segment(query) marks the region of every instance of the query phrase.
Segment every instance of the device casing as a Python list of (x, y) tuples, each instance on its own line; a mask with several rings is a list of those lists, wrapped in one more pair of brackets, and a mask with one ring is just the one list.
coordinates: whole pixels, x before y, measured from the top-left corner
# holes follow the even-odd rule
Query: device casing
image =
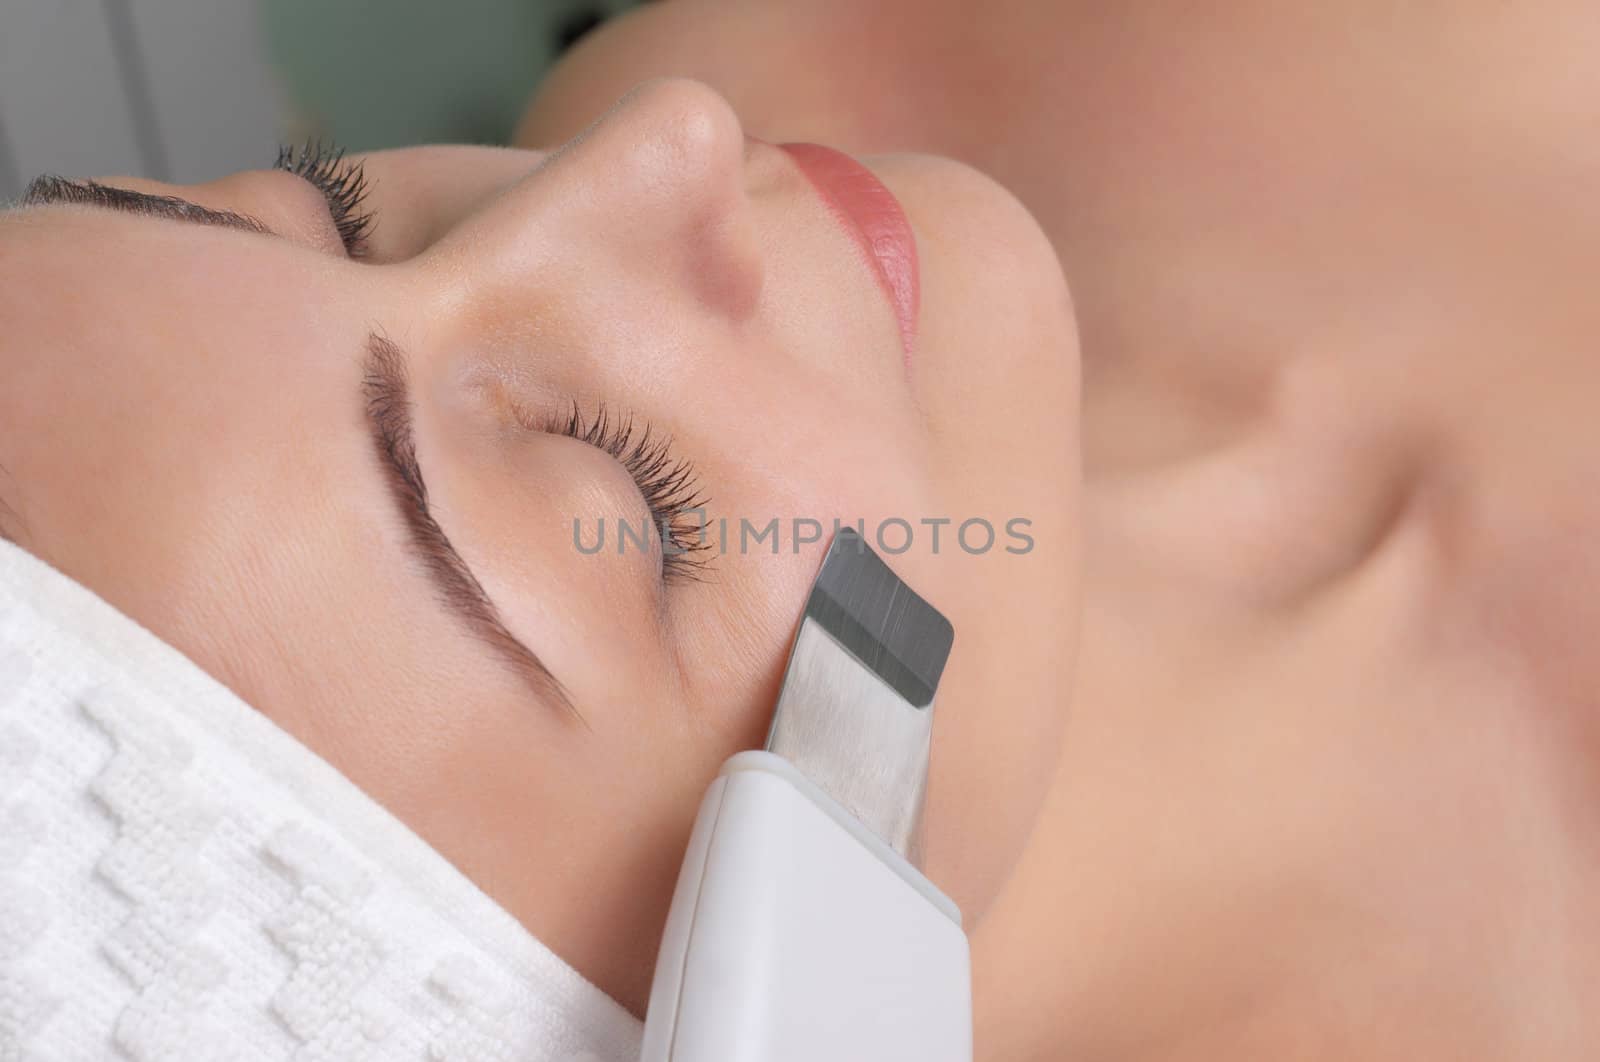
[(754, 750), (729, 758), (703, 800), (679, 878), (655, 971), (641, 1059), (651, 1062), (971, 1062), (970, 952), (957, 907), (911, 865), (782, 757)]

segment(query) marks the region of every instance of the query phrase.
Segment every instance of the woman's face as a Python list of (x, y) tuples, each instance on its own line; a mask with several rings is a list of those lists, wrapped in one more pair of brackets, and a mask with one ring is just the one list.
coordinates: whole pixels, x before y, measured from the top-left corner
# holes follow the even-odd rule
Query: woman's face
[[(677, 866), (699, 798), (725, 756), (762, 743), (801, 606), (837, 520), (882, 530), (897, 573), (953, 620), (957, 640), (938, 699), (925, 845), (929, 876), (980, 918), (1022, 847), (1055, 762), (1057, 723), (1068, 685), (1076, 608), (1076, 341), (1068, 295), (1051, 250), (1027, 214), (993, 183), (954, 163), (907, 155), (867, 160), (908, 215), (920, 264), (920, 309), (908, 357), (891, 297), (868, 256), (787, 151), (745, 138), (725, 101), (694, 81), (642, 85), (584, 135), (551, 155), (486, 149), (417, 149), (367, 157), (373, 223), (362, 258), (350, 258), (323, 193), (297, 174), (261, 170), (187, 188), (114, 178), (103, 182), (253, 219), (265, 232), (187, 208), (188, 220), (96, 205), (39, 205), (0, 215), (0, 527), (166, 639), (381, 801), (590, 978), (640, 1012)], [(654, 516), (693, 529), (700, 515), (677, 511), (699, 492), (714, 547), (671, 558), (617, 534)], [(776, 517), (779, 536), (740, 543), (741, 520), (761, 532)], [(693, 484), (667, 482), (680, 462), (693, 463)]]

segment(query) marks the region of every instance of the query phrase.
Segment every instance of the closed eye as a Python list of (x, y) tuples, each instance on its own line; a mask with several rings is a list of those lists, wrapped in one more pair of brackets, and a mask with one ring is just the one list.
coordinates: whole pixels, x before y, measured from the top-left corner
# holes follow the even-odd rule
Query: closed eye
[(673, 455), (670, 439), (630, 416), (614, 417), (603, 404), (588, 418), (574, 402), (566, 414), (529, 425), (539, 430), (567, 436), (600, 449), (621, 464), (635, 482), (651, 514), (651, 527), (660, 534), (662, 543), (662, 577), (664, 582), (699, 579), (711, 561), (710, 543), (705, 533), (705, 507), (709, 499), (699, 491), (694, 465)]
[(376, 211), (361, 209), (369, 190), (369, 183), (361, 163), (346, 159), (344, 149), (318, 140), (298, 147), (281, 145), (273, 167), (300, 177), (313, 185), (325, 198), (329, 212), (348, 256), (352, 258), (364, 257), (368, 250), (368, 241), (376, 219)]

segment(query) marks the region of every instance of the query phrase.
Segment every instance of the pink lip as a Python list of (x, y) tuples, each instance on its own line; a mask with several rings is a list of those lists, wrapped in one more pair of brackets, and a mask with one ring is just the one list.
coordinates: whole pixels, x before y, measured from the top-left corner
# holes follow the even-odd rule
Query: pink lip
[(864, 252), (892, 305), (902, 338), (905, 361), (909, 364), (917, 327), (920, 298), (919, 267), (914, 235), (901, 205), (875, 175), (851, 157), (832, 148), (810, 143), (785, 143), (777, 146), (788, 153)]

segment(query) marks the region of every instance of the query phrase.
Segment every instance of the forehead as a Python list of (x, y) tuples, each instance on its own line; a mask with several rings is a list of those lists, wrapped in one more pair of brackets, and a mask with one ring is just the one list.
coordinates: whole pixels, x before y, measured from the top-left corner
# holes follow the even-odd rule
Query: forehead
[(109, 297), (113, 291), (99, 288), (100, 282), (115, 281), (143, 290), (191, 274), (198, 280), (208, 271), (212, 283), (224, 282), (233, 274), (229, 268), (200, 269), (208, 261), (212, 266), (234, 265), (257, 238), (244, 233), (217, 231), (164, 219), (135, 216), (105, 208), (79, 205), (53, 205), (14, 208), (0, 213), (0, 267), (12, 284), (29, 277), (25, 284), (31, 295), (77, 293), (80, 299), (90, 293)]
[(367, 325), (383, 316), (349, 312), (368, 305), (327, 276), (318, 256), (265, 237), (90, 209), (52, 207), (0, 213), (0, 376), (0, 389), (16, 402), (75, 421), (81, 432), (102, 424), (101, 436), (137, 454), (164, 438), (189, 434), (203, 450), (206, 439), (238, 438), (248, 425), (268, 439), (283, 435), (286, 418), (327, 420), (335, 397), (354, 393)]
[[(52, 328), (64, 336), (114, 324), (124, 328), (179, 315), (200, 320), (249, 319), (267, 310), (282, 314), (294, 307), (313, 314), (330, 290), (328, 271), (316, 255), (272, 236), (142, 216), (92, 206), (54, 205), (0, 210), (0, 303), (10, 324)], [(123, 342), (136, 343), (141, 337), (137, 329), (121, 334)]]

